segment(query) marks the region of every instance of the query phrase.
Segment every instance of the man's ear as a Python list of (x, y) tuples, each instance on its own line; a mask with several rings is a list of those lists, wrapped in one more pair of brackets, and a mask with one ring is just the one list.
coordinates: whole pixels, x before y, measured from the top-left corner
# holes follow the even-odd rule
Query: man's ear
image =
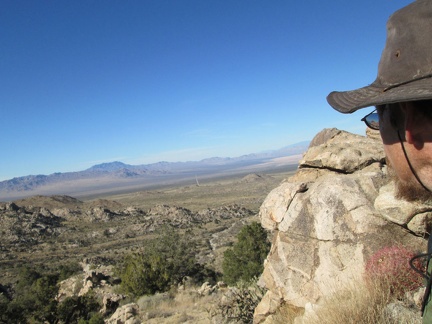
[(413, 145), (417, 149), (423, 148), (424, 143), (431, 140), (432, 132), (431, 123), (429, 119), (425, 116), (417, 109), (409, 105), (406, 106), (401, 109), (404, 111), (405, 119), (405, 138), (408, 143)]

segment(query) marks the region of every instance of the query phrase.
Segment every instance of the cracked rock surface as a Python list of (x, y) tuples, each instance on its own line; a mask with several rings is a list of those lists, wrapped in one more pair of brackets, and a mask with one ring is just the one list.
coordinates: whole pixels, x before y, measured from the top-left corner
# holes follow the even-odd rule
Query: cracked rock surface
[(416, 251), (423, 251), (426, 247), (426, 242), (423, 237), (428, 230), (432, 212), (432, 207), (405, 202), (398, 202), (394, 195), (394, 187), (388, 176), (382, 143), (376, 136), (365, 137), (334, 129), (327, 129), (318, 134), (301, 160), (297, 173), (270, 192), (261, 207), (259, 216), (263, 227), (273, 231), (272, 247), (265, 263), (265, 269), (260, 281), (269, 290), (255, 311), (255, 323), (263, 322), (281, 303), (286, 303), (302, 308), (309, 304), (317, 304), (327, 294), (361, 276), (368, 258), (377, 250), (386, 246), (401, 244)]

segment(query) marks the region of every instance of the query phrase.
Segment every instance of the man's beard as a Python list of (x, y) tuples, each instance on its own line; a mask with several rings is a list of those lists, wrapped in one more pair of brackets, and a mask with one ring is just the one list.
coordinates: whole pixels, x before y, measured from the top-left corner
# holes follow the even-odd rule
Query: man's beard
[(394, 170), (387, 159), (386, 160), (388, 168), (388, 173), (390, 177), (394, 182), (396, 186), (396, 198), (403, 199), (410, 202), (429, 203), (432, 201), (432, 192), (428, 191), (413, 177), (412, 181), (406, 182), (401, 181), (397, 176)]

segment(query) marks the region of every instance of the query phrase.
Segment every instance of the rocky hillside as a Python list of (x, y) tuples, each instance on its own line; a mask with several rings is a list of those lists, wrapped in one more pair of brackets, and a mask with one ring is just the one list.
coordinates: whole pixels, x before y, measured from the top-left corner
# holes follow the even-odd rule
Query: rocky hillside
[(255, 213), (237, 205), (225, 206), (193, 212), (185, 208), (165, 205), (158, 205), (146, 211), (135, 207), (126, 207), (113, 201), (103, 200), (84, 202), (68, 196), (38, 196), (10, 203), (0, 203), (0, 265), (1, 271), (0, 282), (4, 283), (13, 279), (14, 270), (17, 266), (35, 263), (48, 265), (73, 260), (80, 261), (84, 258), (98, 257), (113, 262), (142, 245), (157, 230), (168, 224), (180, 230), (191, 230), (201, 242), (199, 260), (216, 268), (220, 265), (223, 249), (232, 244), (237, 233), (243, 225), (258, 217)]
[(224, 179), (191, 186), (184, 186), (125, 194), (110, 198), (85, 201), (65, 195), (35, 196), (0, 204), (0, 294), (12, 298), (23, 265), (45, 273), (72, 266), (76, 270), (77, 263), (81, 263), (83, 271), (60, 283), (59, 301), (72, 296), (82, 296), (91, 290), (104, 305), (102, 311), (107, 321), (110, 317), (113, 323), (133, 318), (138, 322), (145, 320), (146, 323), (171, 323), (188, 321), (192, 323), (209, 323), (210, 318), (216, 318), (214, 323), (222, 323), (218, 306), (222, 300), (226, 301), (237, 297), (236, 293), (222, 284), (197, 286), (185, 284), (182, 289), (178, 289), (174, 299), (171, 293), (143, 297), (131, 304), (119, 307), (131, 299), (119, 293), (119, 281), (114, 274), (115, 265), (125, 256), (142, 250), (148, 240), (154, 239), (164, 225), (169, 225), (177, 229), (180, 233), (191, 234), (198, 248), (197, 255), (198, 262), (213, 270), (220, 271), (224, 250), (233, 244), (238, 233), (244, 225), (253, 221), (258, 221), (258, 208), (268, 192), (292, 171), (268, 175), (251, 173), (245, 176), (228, 177)]
[[(394, 197), (394, 184), (390, 182), (381, 141), (377, 140), (377, 134), (372, 132), (366, 137), (355, 135), (335, 129), (327, 129), (318, 134), (301, 161), (298, 172), (271, 192), (265, 200), (260, 209), (260, 218), (263, 227), (274, 232), (274, 238), (261, 280), (268, 291), (255, 311), (255, 323), (276, 323), (273, 317), (284, 304), (296, 309), (298, 314), (304, 314), (296, 319), (295, 323), (308, 323), (308, 316), (312, 316), (314, 312), (331, 293), (347, 286), (355, 280), (363, 276), (366, 264), (373, 254), (380, 249), (390, 246), (402, 246), (418, 253), (426, 249), (425, 237), (429, 231), (432, 217), (432, 207), (398, 200)], [(415, 316), (420, 319), (417, 306)]]

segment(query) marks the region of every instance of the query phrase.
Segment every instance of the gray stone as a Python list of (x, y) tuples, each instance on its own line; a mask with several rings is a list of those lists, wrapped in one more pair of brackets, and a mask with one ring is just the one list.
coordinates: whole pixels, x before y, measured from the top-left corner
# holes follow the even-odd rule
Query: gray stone
[(392, 303), (385, 306), (383, 317), (390, 322), (396, 323), (417, 324), (421, 324), (422, 320), (420, 312), (416, 309), (410, 308), (400, 303)]

